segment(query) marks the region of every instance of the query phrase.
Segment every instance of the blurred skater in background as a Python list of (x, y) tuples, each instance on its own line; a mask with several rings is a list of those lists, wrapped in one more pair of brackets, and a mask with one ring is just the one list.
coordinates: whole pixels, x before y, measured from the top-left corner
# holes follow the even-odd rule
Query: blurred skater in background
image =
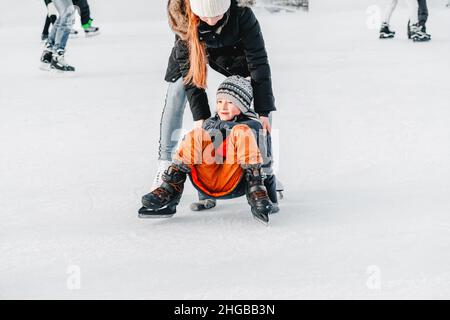
[(55, 8), (58, 16), (46, 42), (44, 51), (41, 56), (41, 70), (53, 70), (61, 72), (71, 72), (76, 71), (74, 67), (69, 65), (65, 60), (65, 54), (67, 42), (74, 23), (75, 8), (71, 0), (53, 0), (52, 4)]
[[(94, 36), (99, 34), (99, 28), (92, 25), (93, 20), (91, 16), (90, 8), (87, 0), (73, 0), (73, 4), (79, 13), (81, 18), (81, 25), (87, 37)], [(57, 17), (57, 11), (51, 0), (44, 0), (47, 7), (48, 13), (45, 22), (43, 31), (41, 37), (42, 41), (46, 41), (49, 35), (50, 26), (55, 24)], [(74, 29), (71, 29), (71, 35), (77, 35), (78, 31)]]
[[(426, 0), (405, 0), (408, 5), (409, 9), (408, 34), (408, 38), (414, 41), (422, 42), (431, 40), (431, 36), (425, 32), (424, 26), (427, 20), (428, 16), (428, 12), (426, 4)], [(396, 8), (398, 4), (398, 0), (389, 0), (388, 6), (387, 6), (382, 24), (380, 30), (380, 39), (386, 39), (395, 37), (395, 32), (390, 29), (390, 22), (392, 15)], [(421, 14), (421, 23), (419, 20), (419, 13)], [(419, 9), (419, 3), (421, 3), (421, 8), (419, 12)]]

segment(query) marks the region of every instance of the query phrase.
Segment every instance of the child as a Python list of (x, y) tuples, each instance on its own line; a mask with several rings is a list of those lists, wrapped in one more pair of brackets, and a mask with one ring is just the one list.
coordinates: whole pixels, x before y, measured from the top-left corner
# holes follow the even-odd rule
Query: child
[[(264, 147), (258, 146), (258, 140), (263, 144), (259, 134), (255, 135), (255, 131), (259, 133), (262, 129), (262, 125), (257, 114), (251, 108), (253, 96), (250, 81), (240, 76), (231, 76), (220, 85), (217, 94), (217, 114), (205, 121), (202, 128), (191, 131), (185, 137), (178, 148), (172, 163), (163, 175), (163, 182), (161, 186), (142, 198), (143, 207), (140, 211), (140, 217), (171, 217), (176, 211), (176, 207), (180, 200), (187, 174), (189, 175), (193, 184), (198, 191), (209, 197), (227, 199), (246, 194), (253, 216), (258, 220), (264, 223), (268, 223), (270, 214), (278, 209), (277, 205), (275, 180), (273, 176), (267, 189), (265, 183), (265, 177), (261, 170), (264, 160)], [(273, 197), (269, 198), (268, 190)]]

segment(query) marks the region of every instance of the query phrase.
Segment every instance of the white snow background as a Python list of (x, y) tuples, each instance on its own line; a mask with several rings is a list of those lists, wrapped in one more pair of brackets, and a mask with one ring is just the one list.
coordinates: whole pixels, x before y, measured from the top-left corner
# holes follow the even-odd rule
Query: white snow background
[[(159, 122), (167, 87), (163, 77), (174, 38), (166, 22), (165, 1), (131, 0), (90, 0), (92, 13), (102, 33), (99, 37), (70, 39), (67, 58), (78, 70), (71, 78), (38, 70), (42, 45), (39, 40), (45, 12), (42, 0), (0, 1), (0, 299), (26, 298), (59, 299), (103, 298), (172, 299), (337, 299), (450, 298), (450, 10), (444, 7), (445, 1), (430, 1), (429, 31), (434, 39), (429, 43), (411, 43), (406, 37), (407, 7), (402, 3), (391, 19), (397, 38), (380, 42), (377, 28), (370, 28), (375, 8), (386, 0), (312, 0), (310, 12), (270, 14), (263, 9), (255, 9), (263, 30), (271, 63), (278, 110), (274, 115), (274, 128), (278, 133), (278, 174), (286, 189), (280, 213), (272, 217), (268, 228), (254, 221), (244, 198), (221, 202), (210, 212), (193, 213), (188, 206), (197, 196), (189, 184), (175, 217), (168, 220), (139, 220), (137, 216), (141, 196), (149, 190), (156, 168)], [(210, 89), (213, 93), (222, 77), (211, 72)], [(189, 110), (185, 114), (185, 130), (193, 126)]]

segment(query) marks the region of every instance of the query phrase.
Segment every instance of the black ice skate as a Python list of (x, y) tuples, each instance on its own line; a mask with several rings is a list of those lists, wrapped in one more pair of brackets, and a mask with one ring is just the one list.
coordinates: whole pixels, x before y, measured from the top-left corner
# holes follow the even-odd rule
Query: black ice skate
[(247, 184), (246, 192), (247, 200), (251, 208), (252, 213), (255, 219), (267, 225), (269, 221), (269, 214), (272, 214), (273, 206), (271, 202), (267, 193), (266, 187), (264, 185), (264, 179), (261, 173), (260, 165), (244, 165), (243, 168), (245, 172), (245, 177)]
[(172, 164), (164, 173), (162, 177), (163, 182), (161, 186), (142, 197), (142, 202), (143, 206), (139, 211), (139, 218), (165, 218), (172, 217), (176, 212), (176, 207), (181, 199), (187, 174), (189, 170), (183, 166)]
[(51, 65), (53, 53), (49, 48), (46, 48), (43, 52), (40, 60), (41, 62), (40, 70), (49, 71)]
[(70, 72), (74, 72), (75, 68), (66, 63), (64, 56), (65, 53), (64, 50), (58, 50), (56, 54), (53, 54), (52, 60), (51, 63), (51, 69), (61, 73)]
[(391, 30), (390, 31), (389, 24), (385, 22), (384, 22), (381, 27), (380, 30), (380, 39), (383, 39), (394, 38), (395, 34), (395, 32)]
[(413, 24), (415, 25), (411, 25), (411, 40), (413, 40), (415, 42), (423, 42), (430, 41), (431, 39), (431, 35), (427, 34), (424, 30), (423, 26), (422, 26), (418, 24)]
[(216, 200), (214, 199), (206, 199), (204, 200), (200, 200), (197, 202), (195, 202), (190, 205), (190, 209), (193, 211), (201, 211), (210, 209), (215, 207), (216, 205)]

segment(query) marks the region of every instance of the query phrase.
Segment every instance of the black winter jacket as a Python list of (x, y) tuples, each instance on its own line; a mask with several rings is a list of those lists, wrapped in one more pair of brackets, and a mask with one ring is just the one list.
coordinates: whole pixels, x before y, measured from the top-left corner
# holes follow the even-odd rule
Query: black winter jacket
[[(236, 0), (232, 0), (230, 9), (216, 26), (211, 27), (204, 23), (199, 24), (199, 39), (206, 43), (209, 66), (225, 76), (238, 75), (245, 77), (250, 76), (254, 94), (254, 108), (258, 114), (267, 116), (272, 111), (276, 110), (272, 88), (271, 73), (264, 41), (258, 21), (250, 8), (237, 6)], [(189, 68), (189, 55), (187, 43), (177, 35), (175, 41), (169, 61), (165, 77), (166, 81), (173, 82), (187, 75)], [(192, 85), (186, 85), (185, 89), (194, 120), (208, 119), (211, 114), (205, 90)]]

